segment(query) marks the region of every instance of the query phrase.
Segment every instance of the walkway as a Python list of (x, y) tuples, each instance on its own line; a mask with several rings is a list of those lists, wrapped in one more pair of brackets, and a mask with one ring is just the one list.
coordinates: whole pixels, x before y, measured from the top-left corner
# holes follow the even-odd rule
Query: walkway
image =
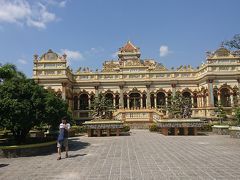
[(230, 138), (227, 136), (219, 136), (215, 135), (205, 136), (165, 136), (155, 133), (151, 133), (146, 130), (132, 130), (131, 136), (107, 137), (87, 137), (73, 138), (71, 144), (70, 158), (57, 161), (57, 156), (54, 154), (43, 156), (14, 158), (10, 159), (0, 159), (0, 179), (25, 179), (77, 179), (81, 180), (88, 179), (115, 180), (119, 179), (123, 180), (128, 179), (144, 179), (148, 180), (155, 179), (181, 179), (185, 180), (190, 179), (201, 179), (205, 180), (210, 179), (240, 179), (240, 140)]

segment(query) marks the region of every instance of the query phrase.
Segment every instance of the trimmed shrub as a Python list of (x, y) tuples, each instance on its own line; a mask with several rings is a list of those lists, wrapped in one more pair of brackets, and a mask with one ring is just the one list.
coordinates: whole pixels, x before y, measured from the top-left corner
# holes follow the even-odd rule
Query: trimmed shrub
[(158, 130), (157, 124), (155, 123), (151, 124), (149, 127), (149, 131), (152, 132), (157, 132)]
[(130, 126), (128, 125), (124, 125), (122, 131), (123, 132), (129, 132), (130, 130)]

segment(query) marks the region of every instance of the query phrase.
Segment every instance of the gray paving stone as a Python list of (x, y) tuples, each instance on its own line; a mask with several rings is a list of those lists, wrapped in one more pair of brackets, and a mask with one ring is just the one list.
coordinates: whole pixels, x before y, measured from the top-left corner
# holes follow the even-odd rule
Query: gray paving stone
[(226, 136), (219, 136), (215, 135), (205, 136), (183, 136), (179, 137), (169, 136), (165, 136), (155, 133), (150, 133), (146, 130), (132, 130), (131, 136), (109, 137), (80, 137), (70, 141), (70, 158), (57, 161), (57, 154), (42, 156), (14, 158), (10, 159), (4, 158), (0, 159), (0, 164), (4, 164), (7, 166), (0, 166), (0, 179), (6, 180), (17, 179), (42, 179), (74, 179), (87, 180), (91, 179), (100, 180), (118, 180), (129, 179), (133, 180), (154, 179), (158, 180), (175, 179), (222, 179), (226, 180), (235, 179), (240, 179), (240, 141), (237, 139), (233, 139)]

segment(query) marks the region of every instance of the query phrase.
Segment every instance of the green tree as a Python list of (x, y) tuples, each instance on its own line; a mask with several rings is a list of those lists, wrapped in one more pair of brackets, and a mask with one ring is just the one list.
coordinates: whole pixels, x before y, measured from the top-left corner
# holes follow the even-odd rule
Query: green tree
[(235, 36), (230, 40), (224, 42), (224, 45), (228, 46), (230, 48), (234, 48), (239, 50), (240, 48), (240, 34), (235, 34), (237, 35), (233, 35)]
[(35, 83), (34, 80), (26, 79), (25, 76), (18, 72), (14, 66), (8, 65), (10, 66), (4, 66), (4, 68), (1, 67), (1, 74), (0, 78), (4, 80), (0, 85), (0, 127), (6, 128), (12, 132), (15, 139), (19, 144), (24, 141), (30, 129), (43, 123), (50, 125), (53, 129), (57, 129), (61, 116), (68, 116), (67, 106), (66, 102), (59, 98), (54, 94), (49, 92), (42, 87)]
[(223, 121), (227, 118), (226, 113), (226, 112), (223, 108), (221, 104), (219, 102), (217, 109), (215, 111), (219, 120), (219, 122), (221, 125)]
[(13, 78), (26, 78), (26, 77), (22, 72), (18, 71), (17, 70), (16, 66), (12, 64), (7, 64), (9, 63), (2, 65), (0, 65), (0, 82), (4, 81), (5, 80), (11, 80)]

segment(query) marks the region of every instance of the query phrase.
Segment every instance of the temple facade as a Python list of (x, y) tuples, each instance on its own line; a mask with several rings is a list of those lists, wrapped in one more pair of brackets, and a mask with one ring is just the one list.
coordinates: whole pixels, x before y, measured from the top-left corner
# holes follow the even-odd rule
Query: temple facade
[(183, 65), (175, 69), (168, 69), (162, 64), (152, 59), (141, 59), (141, 50), (129, 41), (118, 51), (118, 60), (105, 61), (101, 70), (97, 70), (93, 71), (88, 68), (80, 68), (74, 73), (67, 65), (67, 55), (59, 55), (51, 50), (41, 56), (34, 55), (33, 79), (39, 84), (50, 90), (54, 91), (57, 95), (62, 97), (69, 104), (69, 108), (72, 112), (75, 120), (82, 121), (91, 119), (91, 103), (96, 95), (101, 93), (110, 100), (116, 109), (113, 115), (115, 119), (119, 119), (131, 123), (145, 123), (150, 122), (156, 119), (168, 117), (168, 111), (165, 107), (169, 105), (171, 99), (177, 92), (191, 99), (192, 113), (191, 117), (214, 119), (217, 115), (215, 111), (218, 105), (221, 104), (229, 116), (233, 115), (233, 107), (237, 106), (239, 102), (240, 74), (240, 57), (239, 52), (235, 52), (222, 47), (213, 52), (207, 52), (206, 59), (199, 67), (193, 68), (189, 65)]

